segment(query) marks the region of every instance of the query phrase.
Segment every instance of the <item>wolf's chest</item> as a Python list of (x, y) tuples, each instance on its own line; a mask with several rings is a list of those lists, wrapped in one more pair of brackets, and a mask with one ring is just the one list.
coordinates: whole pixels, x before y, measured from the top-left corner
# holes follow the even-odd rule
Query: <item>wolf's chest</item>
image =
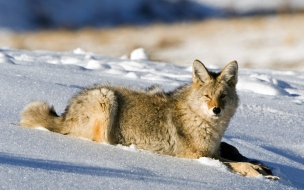
[(202, 151), (202, 156), (210, 157), (213, 156), (218, 149), (220, 142), (224, 133), (226, 127), (225, 126), (221, 126), (215, 123), (211, 125), (206, 123), (202, 123), (198, 128), (196, 134), (194, 133), (193, 139), (196, 150), (197, 149)]

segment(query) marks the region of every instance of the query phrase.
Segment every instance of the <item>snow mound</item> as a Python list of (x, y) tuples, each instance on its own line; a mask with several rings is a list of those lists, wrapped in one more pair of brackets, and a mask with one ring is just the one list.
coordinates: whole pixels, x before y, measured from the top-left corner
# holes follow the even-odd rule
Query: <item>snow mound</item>
[(202, 164), (207, 166), (214, 167), (222, 171), (228, 171), (227, 167), (221, 162), (218, 160), (213, 159), (213, 158), (202, 157), (198, 159), (198, 162)]
[(149, 60), (148, 56), (146, 52), (143, 48), (139, 48), (137, 49), (136, 49), (131, 52), (130, 59), (133, 60)]
[(237, 85), (237, 89), (240, 90), (247, 91), (251, 91), (255, 93), (266, 95), (289, 95), (289, 94), (284, 88), (288, 87), (289, 85), (287, 84), (282, 86), (283, 82), (273, 78), (269, 75), (254, 73), (256, 74), (253, 74), (248, 77), (240, 77), (239, 81)]

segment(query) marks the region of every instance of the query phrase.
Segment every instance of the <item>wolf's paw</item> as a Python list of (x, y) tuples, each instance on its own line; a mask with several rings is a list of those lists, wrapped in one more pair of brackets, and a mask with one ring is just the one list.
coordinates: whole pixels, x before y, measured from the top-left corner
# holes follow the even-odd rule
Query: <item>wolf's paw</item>
[(277, 176), (269, 175), (268, 175), (264, 176), (264, 177), (271, 180), (276, 180), (274, 181), (281, 179)]
[(260, 174), (264, 176), (265, 178), (274, 180), (278, 180), (279, 178), (279, 177), (271, 175), (270, 176), (268, 172), (266, 172), (264, 166), (260, 165), (256, 165), (251, 163), (245, 162), (228, 162), (230, 163), (225, 163), (227, 166), (235, 172), (240, 174), (244, 176), (253, 177), (260, 175)]

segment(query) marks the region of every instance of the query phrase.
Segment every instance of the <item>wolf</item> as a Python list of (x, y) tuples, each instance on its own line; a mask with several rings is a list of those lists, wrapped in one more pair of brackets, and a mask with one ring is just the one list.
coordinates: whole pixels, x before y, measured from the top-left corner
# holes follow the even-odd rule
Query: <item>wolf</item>
[(220, 157), (220, 143), (230, 121), (237, 109), (239, 100), (236, 91), (236, 86), (238, 79), (238, 65), (236, 61), (232, 61), (220, 72), (213, 72), (207, 69), (202, 62), (196, 59), (193, 63), (192, 82), (182, 86), (170, 92), (165, 92), (158, 86), (153, 86), (145, 90), (136, 90), (121, 86), (103, 85), (97, 85), (84, 89), (71, 99), (63, 114), (59, 117), (54, 109), (45, 102), (35, 101), (26, 105), (21, 114), (20, 126), (33, 128), (41, 126), (49, 130), (57, 133), (90, 139), (97, 142), (104, 142), (110, 144), (121, 144), (127, 146), (134, 145), (138, 148), (156, 153), (191, 159), (197, 159), (201, 157), (208, 157), (218, 159), (234, 171), (246, 176), (256, 176), (260, 174), (270, 176), (262, 166), (246, 162), (236, 162)]

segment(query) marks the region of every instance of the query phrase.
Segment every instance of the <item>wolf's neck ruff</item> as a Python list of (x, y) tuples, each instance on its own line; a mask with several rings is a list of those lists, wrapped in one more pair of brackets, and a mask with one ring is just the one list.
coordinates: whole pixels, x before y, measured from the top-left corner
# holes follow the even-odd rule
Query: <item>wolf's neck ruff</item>
[(230, 120), (236, 109), (237, 103), (237, 96), (235, 94), (235, 100), (236, 102), (221, 109), (230, 109), (225, 111), (227, 113), (220, 116), (215, 117), (209, 114), (208, 110), (201, 110), (208, 106), (201, 106), (201, 104), (207, 104), (206, 99), (200, 95), (202, 93), (188, 93), (190, 94), (183, 97), (181, 96), (187, 94), (188, 91), (198, 91), (196, 90), (188, 90), (194, 88), (192, 83), (180, 89), (177, 93), (172, 95), (177, 101), (173, 107), (173, 109), (177, 109), (173, 113), (172, 120), (175, 121), (174, 125), (177, 129), (178, 132), (176, 137), (181, 145), (181, 147), (191, 147), (189, 150), (177, 149), (176, 156), (180, 157), (197, 158), (202, 157), (200, 156), (212, 157), (216, 154), (219, 147), (220, 142), (223, 135), (228, 126)]

